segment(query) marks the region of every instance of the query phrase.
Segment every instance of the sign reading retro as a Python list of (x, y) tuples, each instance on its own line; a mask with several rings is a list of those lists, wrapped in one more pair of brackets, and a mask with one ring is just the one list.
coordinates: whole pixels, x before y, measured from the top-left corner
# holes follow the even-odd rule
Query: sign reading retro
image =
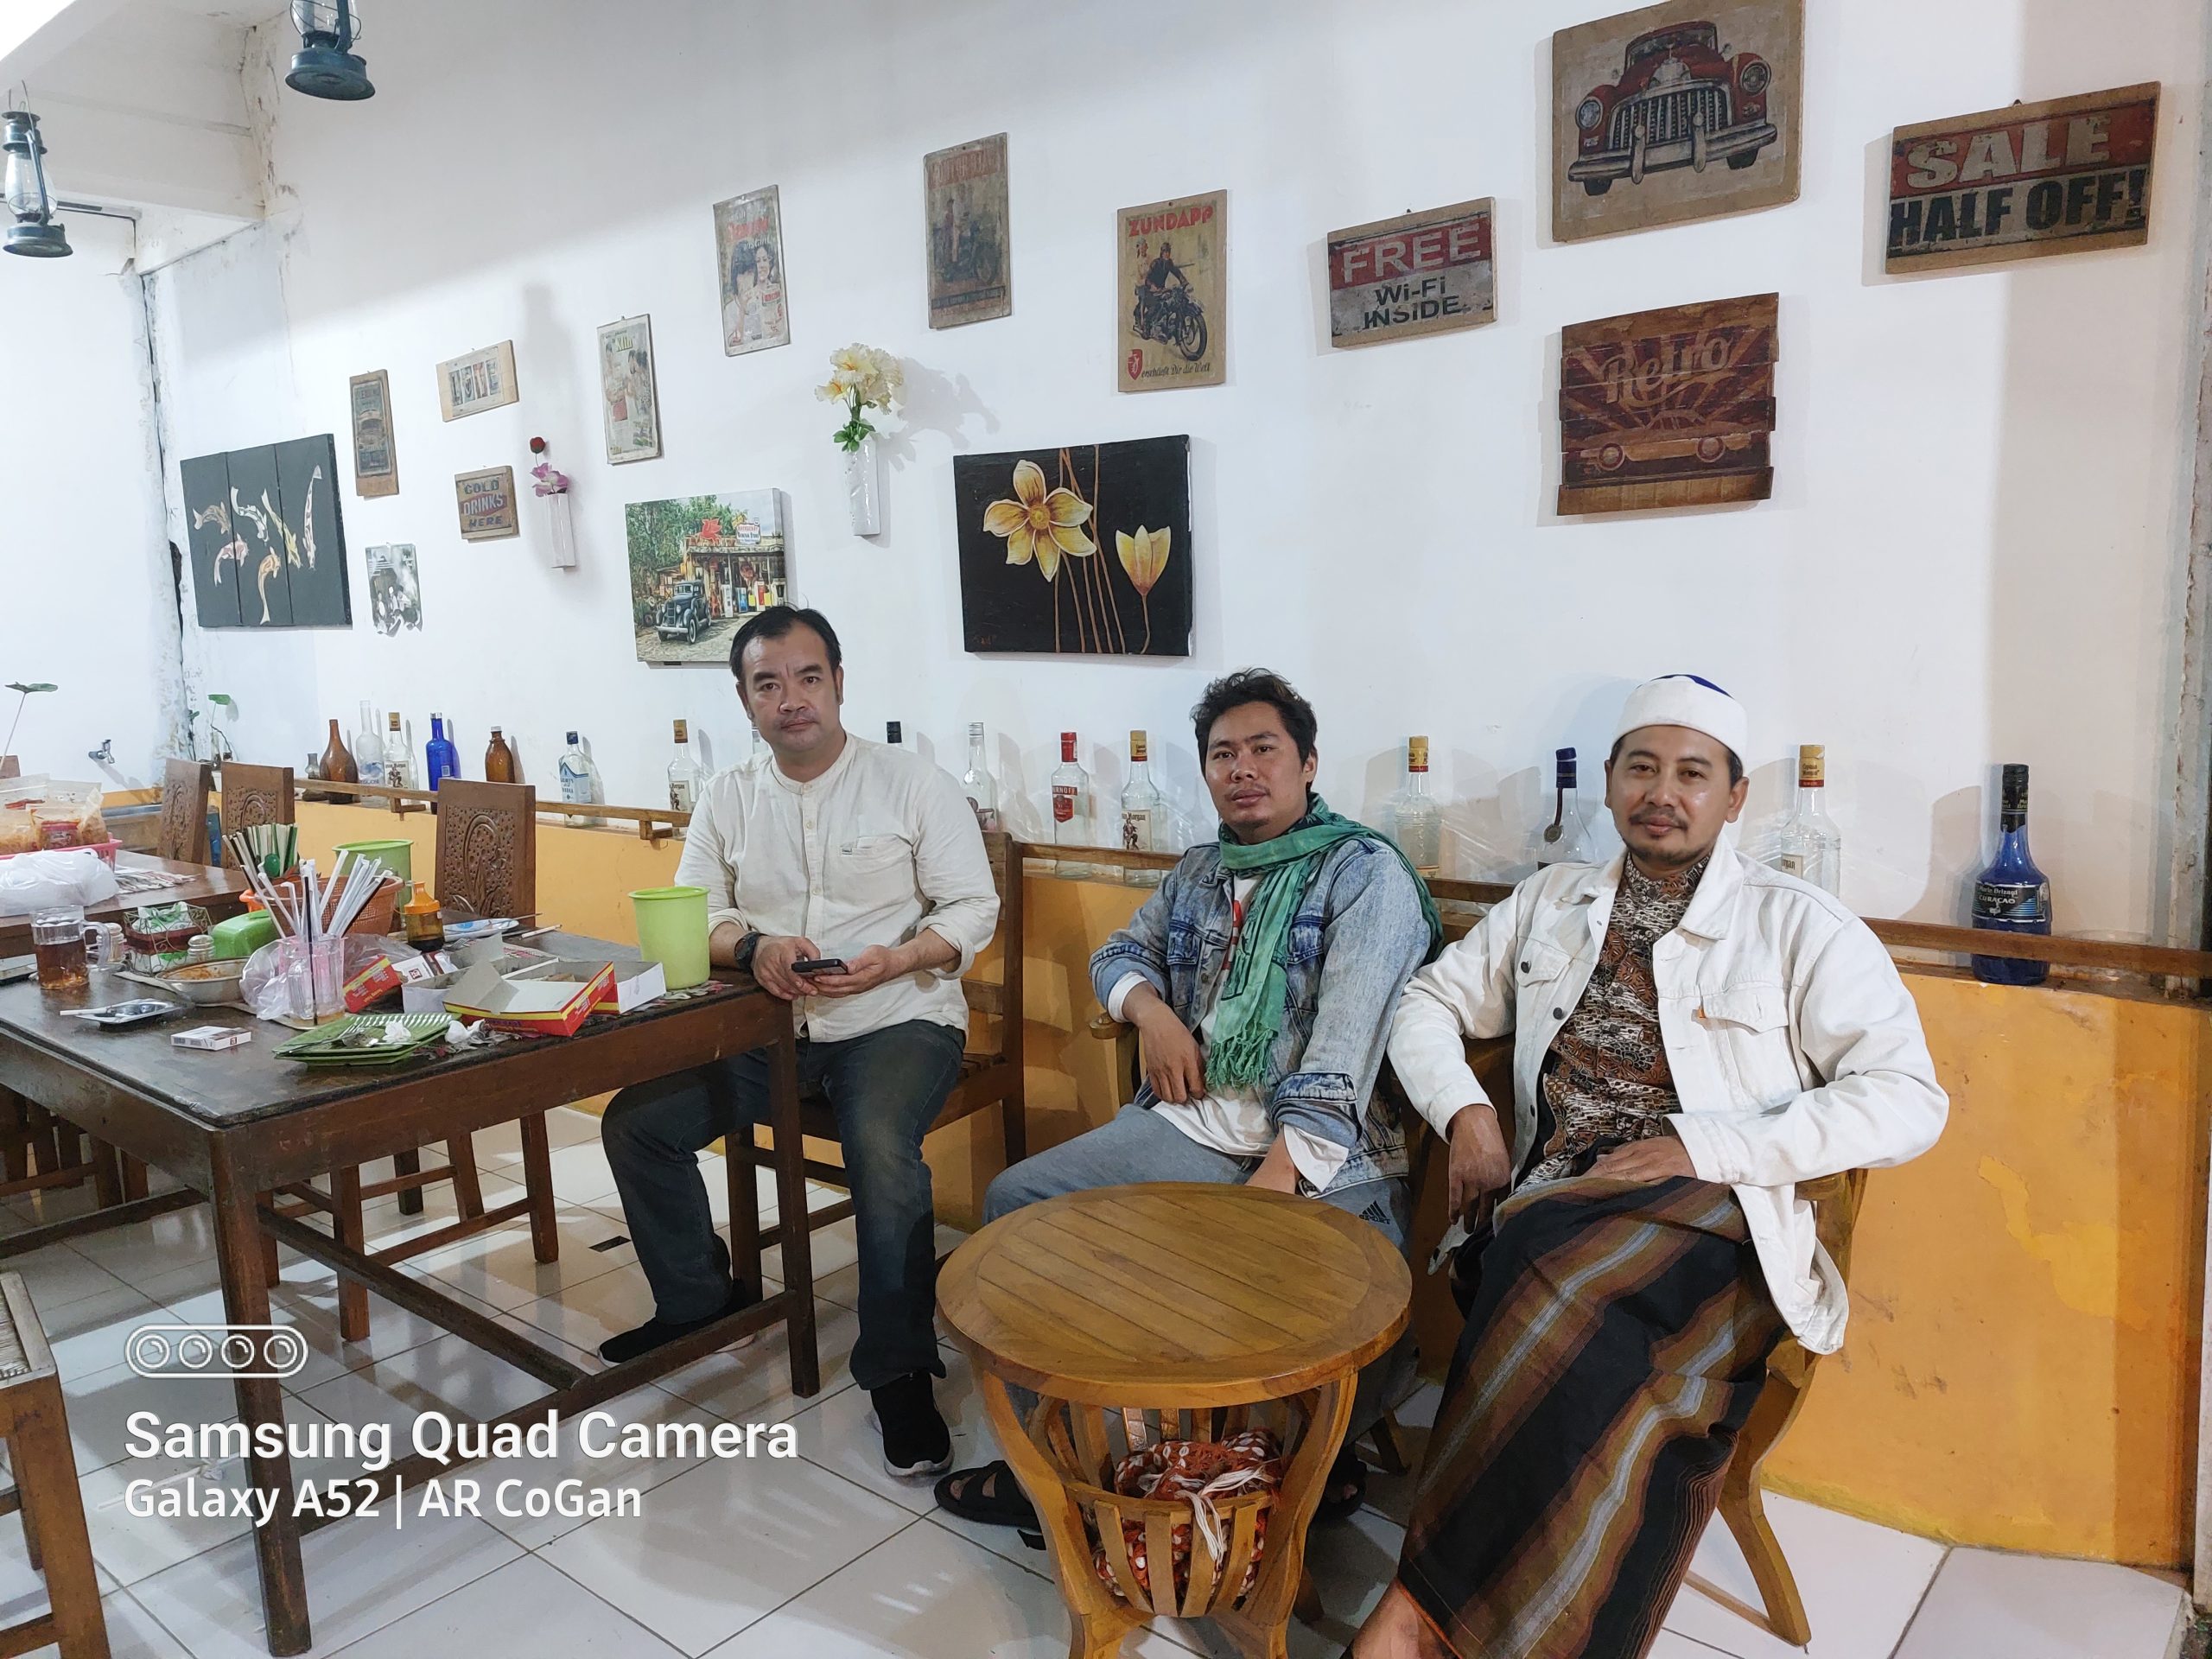
[(1890, 273), (1944, 269), (2106, 247), (2141, 245), (2148, 238), (2151, 179), (2157, 137), (2159, 83), (2146, 84), (1899, 128), (1893, 135), (1885, 268)]
[(1473, 327), (1496, 320), (1493, 200), (1486, 198), (1333, 232), (1327, 238), (1332, 345), (1344, 347)]
[(1563, 463), (1558, 510), (1562, 514), (1581, 514), (1766, 499), (1773, 492), (1769, 438), (1776, 425), (1778, 296), (1770, 294), (1618, 316), (1564, 329), (1560, 401)]

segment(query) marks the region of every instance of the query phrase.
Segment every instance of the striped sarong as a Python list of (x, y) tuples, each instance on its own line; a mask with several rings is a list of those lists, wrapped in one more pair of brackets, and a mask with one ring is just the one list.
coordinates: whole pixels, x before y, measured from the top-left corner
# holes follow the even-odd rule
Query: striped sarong
[(1532, 1188), (1501, 1205), (1415, 1495), (1397, 1577), (1431, 1625), (1461, 1659), (1640, 1659), (1655, 1639), (1713, 1507), (1737, 1436), (1763, 1385), (1765, 1361), (1784, 1330), (1763, 1281), (1741, 1209), (1729, 1188), (1684, 1177), (1649, 1185), (1584, 1176)]

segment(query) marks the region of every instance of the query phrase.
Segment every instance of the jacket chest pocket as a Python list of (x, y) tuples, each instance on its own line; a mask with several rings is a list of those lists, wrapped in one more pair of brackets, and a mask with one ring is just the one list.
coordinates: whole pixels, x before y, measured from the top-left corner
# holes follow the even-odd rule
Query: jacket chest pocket
[(1725, 1082), (1739, 1102), (1760, 1108), (1783, 1103), (1801, 1092), (1802, 1085), (1789, 1031), (1788, 1001), (1782, 986), (1771, 984), (1735, 985), (1702, 995), (1698, 1021), (1707, 1035)]
[(1564, 982), (1573, 959), (1568, 952), (1542, 939), (1531, 938), (1521, 943), (1514, 960), (1516, 989), (1516, 1027), (1522, 1030), (1549, 1034), (1564, 1023), (1564, 1015), (1570, 1011), (1564, 999)]

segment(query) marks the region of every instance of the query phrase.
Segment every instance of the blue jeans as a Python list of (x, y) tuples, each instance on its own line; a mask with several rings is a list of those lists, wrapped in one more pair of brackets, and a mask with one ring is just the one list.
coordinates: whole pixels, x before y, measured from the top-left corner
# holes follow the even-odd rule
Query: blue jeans
[[(933, 1323), (935, 1268), (931, 1179), (920, 1152), (923, 1137), (957, 1079), (963, 1033), (933, 1021), (915, 1020), (842, 1041), (797, 1044), (800, 1089), (825, 1095), (834, 1110), (855, 1208), (860, 1283), (860, 1335), (850, 1361), (855, 1382), (873, 1389), (916, 1370), (944, 1376)], [(696, 1154), (712, 1141), (769, 1119), (769, 1079), (766, 1052), (754, 1052), (618, 1092), (602, 1119), (602, 1138), (639, 1259), (654, 1294), (658, 1318), (676, 1324), (711, 1317), (724, 1307), (731, 1291), (729, 1254), (715, 1230)]]
[[(1152, 1181), (1243, 1184), (1261, 1162), (1259, 1157), (1235, 1157), (1205, 1147), (1149, 1108), (1130, 1103), (1107, 1123), (1009, 1167), (989, 1183), (983, 1212), (987, 1222), (1043, 1199), (1108, 1185)], [(1411, 1389), (1418, 1357), (1410, 1327), (1398, 1344), (1362, 1371), (1346, 1442), (1364, 1433)], [(1325, 1193), (1319, 1199), (1376, 1226), (1402, 1254), (1408, 1249), (1411, 1228), (1411, 1199), (1404, 1179), (1387, 1177)], [(1033, 1395), (1017, 1395), (1025, 1418)]]

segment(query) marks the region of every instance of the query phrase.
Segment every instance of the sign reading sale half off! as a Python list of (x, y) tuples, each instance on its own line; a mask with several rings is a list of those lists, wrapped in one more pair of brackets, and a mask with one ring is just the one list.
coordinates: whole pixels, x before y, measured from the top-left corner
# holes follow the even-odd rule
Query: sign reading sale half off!
[(1885, 269), (1893, 274), (2140, 244), (2147, 240), (2160, 86), (2152, 83), (1897, 129), (1893, 137)]

